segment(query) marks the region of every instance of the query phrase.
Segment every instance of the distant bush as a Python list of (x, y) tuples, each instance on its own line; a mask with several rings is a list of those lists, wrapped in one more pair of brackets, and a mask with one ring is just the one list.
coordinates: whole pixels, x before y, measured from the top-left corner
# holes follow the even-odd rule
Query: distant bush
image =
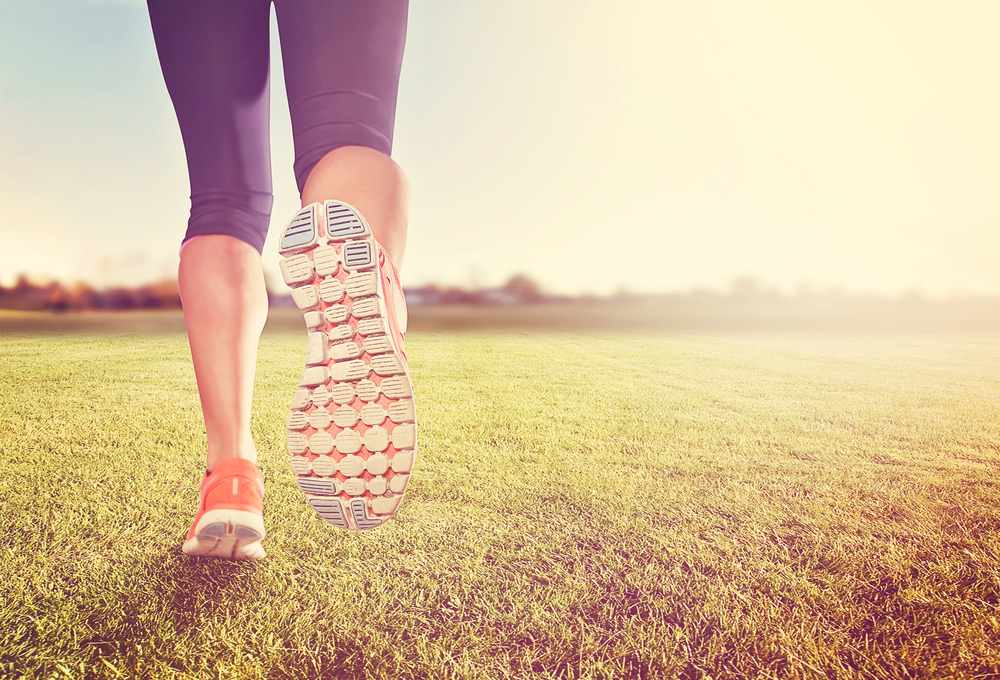
[(0, 309), (62, 312), (96, 310), (173, 309), (179, 309), (181, 305), (177, 280), (167, 280), (134, 288), (119, 287), (102, 290), (97, 290), (85, 283), (80, 282), (67, 286), (59, 282), (37, 283), (22, 275), (11, 288), (0, 287)]

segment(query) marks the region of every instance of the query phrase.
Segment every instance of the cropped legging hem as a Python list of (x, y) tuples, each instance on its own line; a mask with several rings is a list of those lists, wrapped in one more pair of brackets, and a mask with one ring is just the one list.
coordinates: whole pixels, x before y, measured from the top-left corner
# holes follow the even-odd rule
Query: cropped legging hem
[(273, 201), (272, 195), (268, 193), (249, 194), (245, 192), (227, 194), (223, 192), (207, 192), (191, 197), (192, 207), (187, 230), (182, 243), (196, 236), (219, 234), (232, 236), (248, 243), (261, 253), (263, 249)]
[[(269, 133), (269, 28), (271, 0), (146, 0), (163, 77), (181, 128), (191, 185), (191, 210), (185, 241), (197, 235), (226, 234), (243, 240), (261, 252), (266, 238), (272, 205)], [(300, 195), (312, 169), (329, 152), (344, 146), (363, 146), (391, 155), (398, 83), (406, 31), (407, 0), (273, 0), (278, 22), (295, 151), (294, 172)]]

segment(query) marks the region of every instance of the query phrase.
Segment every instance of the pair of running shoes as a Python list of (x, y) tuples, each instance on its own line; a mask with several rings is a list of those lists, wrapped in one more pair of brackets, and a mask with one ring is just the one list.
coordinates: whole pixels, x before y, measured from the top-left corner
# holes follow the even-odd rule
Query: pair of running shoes
[[(361, 530), (378, 527), (396, 512), (406, 487), (417, 455), (416, 414), (404, 345), (407, 317), (405, 302), (396, 269), (359, 211), (341, 200), (308, 205), (297, 213), (283, 233), (279, 245), (281, 273), (304, 317), (308, 333), (305, 367), (287, 419), (287, 446), (292, 470), (308, 504), (326, 521), (342, 529)], [(227, 457), (202, 479), (199, 510), (182, 549), (187, 555), (256, 560), (266, 555), (260, 541), (266, 536), (262, 518), (263, 479), (255, 464), (245, 460)]]

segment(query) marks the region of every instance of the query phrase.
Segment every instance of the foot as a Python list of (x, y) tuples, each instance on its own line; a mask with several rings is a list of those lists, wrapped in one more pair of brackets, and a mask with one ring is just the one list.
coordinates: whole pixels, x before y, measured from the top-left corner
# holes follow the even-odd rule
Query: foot
[(416, 416), (404, 345), (407, 312), (396, 270), (383, 248), (376, 242), (364, 217), (353, 206), (336, 200), (308, 205), (296, 214), (280, 239), (281, 271), (297, 306), (304, 312), (308, 335), (306, 365), (287, 420), (290, 463), (309, 505), (325, 520), (344, 529), (369, 529), (379, 526), (397, 510), (416, 458)]
[(266, 554), (260, 542), (265, 535), (262, 517), (263, 478), (256, 466), (250, 461), (236, 458), (226, 458), (221, 460), (212, 472), (205, 475), (201, 484), (201, 497), (199, 510), (182, 549), (186, 555), (214, 557), (237, 560), (264, 558)]

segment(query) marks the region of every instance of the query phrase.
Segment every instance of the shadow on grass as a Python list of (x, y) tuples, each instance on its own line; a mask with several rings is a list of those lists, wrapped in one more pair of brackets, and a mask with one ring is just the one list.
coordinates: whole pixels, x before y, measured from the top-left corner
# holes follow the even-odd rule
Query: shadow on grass
[[(362, 677), (366, 676), (365, 641), (338, 637), (335, 650), (321, 655), (312, 650), (324, 646), (318, 632), (315, 639), (303, 639), (289, 631), (269, 636), (295, 613), (286, 611), (268, 616), (264, 609), (290, 600), (288, 590), (275, 583), (273, 571), (266, 562), (248, 561), (237, 562), (184, 555), (178, 546), (158, 555), (150, 555), (131, 566), (131, 579), (144, 581), (146, 586), (131, 585), (130, 590), (145, 594), (141, 597), (126, 597), (118, 609), (112, 605), (88, 614), (86, 624), (95, 634), (80, 643), (83, 648), (92, 647), (91, 662), (100, 662), (99, 656), (111, 661), (119, 672), (139, 677), (150, 675), (150, 662), (155, 661), (159, 669), (200, 676), (226, 666), (239, 666), (242, 658), (255, 659), (268, 678), (336, 677)], [(243, 630), (260, 632), (237, 637), (227, 634), (234, 623)]]
[(178, 547), (169, 551), (170, 563), (162, 565), (158, 573), (150, 574), (155, 585), (153, 591), (164, 607), (164, 611), (181, 630), (185, 629), (198, 620), (235, 601), (248, 592), (248, 587), (260, 565), (253, 561), (242, 561), (238, 562), (202, 557), (190, 557), (182, 553)]
[[(167, 629), (183, 638), (197, 635), (202, 623), (237, 603), (251, 586), (259, 564), (251, 562), (239, 562), (187, 557), (177, 546), (160, 555), (151, 555), (132, 565), (126, 586), (131, 590), (143, 593), (143, 597), (126, 597), (116, 603), (113, 592), (108, 592), (102, 603), (112, 606), (96, 608), (87, 615), (86, 624), (95, 634), (80, 644), (94, 646), (100, 656), (129, 657), (139, 646), (159, 638), (158, 632)], [(134, 583), (140, 579), (146, 583), (145, 587)]]

